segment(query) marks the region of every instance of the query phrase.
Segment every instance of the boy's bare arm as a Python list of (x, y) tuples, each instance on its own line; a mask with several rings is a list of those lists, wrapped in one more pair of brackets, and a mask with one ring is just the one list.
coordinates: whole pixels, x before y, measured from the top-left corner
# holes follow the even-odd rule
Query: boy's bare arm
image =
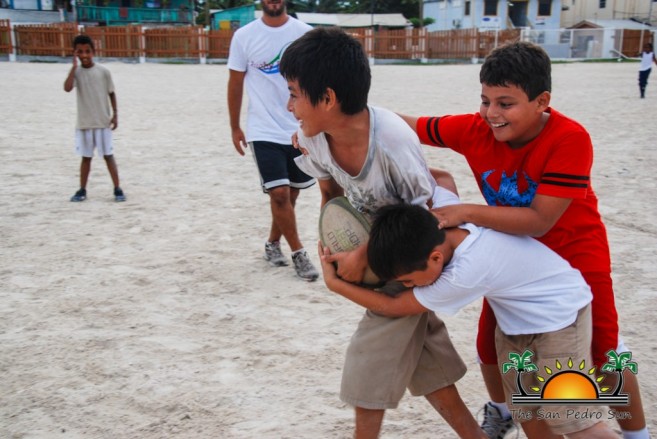
[(319, 247), (319, 252), (322, 268), (324, 281), (329, 289), (358, 304), (379, 314), (389, 317), (400, 317), (424, 313), (429, 310), (419, 303), (410, 289), (401, 293), (395, 297), (391, 297), (357, 285), (345, 281), (338, 277), (335, 267), (329, 260), (330, 252), (328, 248), (323, 248), (320, 242)]
[(542, 236), (550, 230), (563, 214), (571, 203), (572, 199), (541, 195), (536, 195), (530, 207), (491, 206), (471, 204), (454, 205), (433, 209), (432, 213), (437, 217), (441, 228), (454, 227), (467, 222), (486, 227), (505, 233), (538, 237)]
[(400, 117), (412, 128), (414, 132), (417, 132), (416, 125), (417, 125), (418, 117), (406, 115), (398, 113), (395, 113)]
[(244, 149), (247, 145), (245, 136), (240, 124), (240, 116), (243, 97), (244, 83), (246, 72), (241, 72), (233, 70), (229, 70), (229, 78), (227, 90), (227, 101), (232, 139), (235, 148), (238, 153), (243, 156), (245, 155)]
[(114, 130), (118, 127), (118, 117), (117, 102), (116, 95), (113, 91), (109, 95), (111, 105), (113, 114), (112, 117), (110, 124), (111, 125), (111, 129)]
[(344, 191), (342, 187), (332, 178), (328, 179), (318, 181), (318, 183), (321, 195), (321, 207), (323, 207), (327, 202), (336, 197), (344, 195)]
[(77, 57), (78, 56), (74, 55), (73, 56), (72, 66), (66, 79), (64, 83), (64, 91), (69, 92), (73, 89), (74, 85), (75, 72), (77, 68)]

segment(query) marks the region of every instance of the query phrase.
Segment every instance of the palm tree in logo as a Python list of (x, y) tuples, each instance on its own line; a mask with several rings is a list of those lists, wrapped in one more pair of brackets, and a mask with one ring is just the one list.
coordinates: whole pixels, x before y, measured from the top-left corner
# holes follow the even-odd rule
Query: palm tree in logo
[(535, 354), (529, 350), (525, 350), (522, 355), (514, 352), (509, 352), (509, 360), (512, 362), (503, 363), (502, 368), (503, 375), (511, 369), (515, 369), (517, 372), (516, 376), (517, 382), (517, 388), (520, 392), (520, 396), (528, 396), (522, 385), (521, 375), (524, 373), (534, 372), (538, 370), (537, 366), (531, 362), (531, 357)]
[(626, 369), (630, 370), (632, 373), (637, 374), (638, 370), (638, 366), (636, 362), (630, 361), (632, 357), (632, 352), (625, 352), (618, 354), (615, 350), (611, 350), (606, 353), (609, 362), (604, 364), (601, 369), (601, 371), (610, 373), (615, 372), (618, 376), (618, 381), (617, 386), (612, 396), (618, 396), (623, 387), (623, 380), (624, 382), (623, 371)]

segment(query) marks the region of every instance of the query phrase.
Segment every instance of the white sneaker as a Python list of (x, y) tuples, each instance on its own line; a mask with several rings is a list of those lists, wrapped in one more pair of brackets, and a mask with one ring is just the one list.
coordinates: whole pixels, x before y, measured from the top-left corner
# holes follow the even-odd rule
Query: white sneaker
[(296, 272), (297, 276), (301, 278), (310, 282), (318, 279), (319, 273), (313, 265), (308, 256), (307, 252), (304, 250), (299, 252), (292, 255), (292, 258)]
[(273, 242), (266, 242), (265, 246), (265, 250), (264, 259), (268, 261), (272, 266), (286, 266), (290, 264), (284, 255), (283, 255), (281, 250), (279, 241), (275, 241)]

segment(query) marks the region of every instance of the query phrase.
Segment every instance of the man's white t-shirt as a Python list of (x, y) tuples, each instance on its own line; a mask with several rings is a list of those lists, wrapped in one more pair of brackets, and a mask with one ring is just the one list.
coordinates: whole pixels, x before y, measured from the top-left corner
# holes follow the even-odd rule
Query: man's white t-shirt
[(236, 31), (231, 41), (227, 65), (230, 70), (246, 72), (245, 85), (248, 98), (248, 104), (246, 128), (246, 138), (247, 142), (258, 141), (267, 141), (283, 144), (291, 144), (291, 137), (298, 127), (298, 123), (292, 114), (287, 109), (289, 94), (287, 83), (279, 71), (280, 60), (285, 49), (295, 40), (312, 28), (312, 27), (289, 16), (288, 22), (279, 27), (268, 27), (261, 19), (254, 21)]
[(578, 311), (592, 301), (592, 295), (590, 289), (578, 270), (571, 267), (568, 262), (540, 242), (531, 237), (510, 235), (469, 224), (460, 226), (470, 232), (463, 242), (456, 248), (453, 256), (436, 282), (428, 286), (413, 288), (414, 296), (425, 307), (439, 313), (454, 315), (459, 309), (485, 296), (494, 312), (500, 329), (507, 335), (534, 334), (556, 331), (565, 328), (576, 320)]
[(383, 206), (404, 203), (423, 205), (433, 196), (436, 183), (426, 164), (418, 138), (411, 128), (396, 114), (383, 108), (368, 106), (370, 125), (368, 155), (358, 175), (352, 176), (341, 168), (333, 159), (324, 132), (308, 139), (299, 129), (298, 134), (299, 144), (308, 150), (308, 155), (299, 156), (295, 160), (298, 167), (307, 174), (319, 179), (333, 178), (344, 190), (346, 196), (352, 205), (371, 220), (374, 213)]

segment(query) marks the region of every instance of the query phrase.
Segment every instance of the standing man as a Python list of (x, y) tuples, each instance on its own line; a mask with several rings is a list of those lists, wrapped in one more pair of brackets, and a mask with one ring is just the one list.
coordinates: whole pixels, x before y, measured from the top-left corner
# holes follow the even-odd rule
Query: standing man
[[(240, 156), (245, 154), (244, 147), (250, 146), (258, 169), (263, 190), (270, 198), (272, 221), (269, 238), (265, 245), (265, 258), (272, 266), (287, 266), (289, 260), (281, 253), (280, 242), (281, 235), (285, 238), (292, 252), (292, 258), (297, 275), (304, 280), (313, 281), (320, 275), (311, 262), (298, 236), (295, 214), (295, 203), (300, 190), (314, 185), (314, 179), (301, 171), (294, 163), (294, 158), (301, 153), (291, 145), (291, 137), (298, 127), (298, 122), (286, 107), (289, 96), (286, 80), (279, 74), (279, 64), (283, 51), (289, 44), (312, 28), (288, 15), (284, 0), (262, 0), (263, 16), (236, 31), (232, 38), (228, 61), (229, 74), (228, 89), (228, 106), (233, 143)], [(240, 126), (240, 115), (245, 83), (249, 99), (246, 136)]]

